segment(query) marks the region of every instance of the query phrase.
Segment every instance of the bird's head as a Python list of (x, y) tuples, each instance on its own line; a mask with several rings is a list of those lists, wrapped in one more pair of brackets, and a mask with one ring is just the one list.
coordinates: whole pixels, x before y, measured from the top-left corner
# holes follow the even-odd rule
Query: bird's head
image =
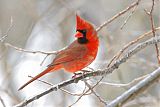
[(76, 32), (75, 37), (79, 38), (78, 39), (78, 42), (84, 44), (88, 42), (91, 38), (94, 38), (91, 36), (96, 36), (98, 35), (93, 33), (97, 33), (96, 32), (93, 26), (88, 22), (80, 17), (81, 16), (76, 15)]

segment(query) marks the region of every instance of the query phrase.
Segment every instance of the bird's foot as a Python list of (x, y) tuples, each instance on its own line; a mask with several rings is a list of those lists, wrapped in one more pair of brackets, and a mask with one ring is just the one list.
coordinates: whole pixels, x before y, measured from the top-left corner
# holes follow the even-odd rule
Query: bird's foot
[(83, 72), (73, 73), (75, 74), (71, 77), (73, 78), (77, 78), (78, 77), (86, 74), (91, 72), (93, 71), (84, 70), (80, 70)]
[(74, 76), (73, 74), (72, 78), (76, 78), (82, 75), (84, 73), (78, 72), (80, 73), (74, 73)]

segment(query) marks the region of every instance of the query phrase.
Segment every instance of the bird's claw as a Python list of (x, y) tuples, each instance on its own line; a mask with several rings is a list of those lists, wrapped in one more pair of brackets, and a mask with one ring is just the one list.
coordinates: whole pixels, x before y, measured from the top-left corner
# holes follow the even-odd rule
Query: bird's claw
[(74, 76), (73, 74), (72, 78), (76, 78), (82, 75), (82, 73), (74, 73)]
[(93, 71), (81, 70), (83, 72), (74, 73), (74, 76), (73, 74), (72, 78), (76, 78), (86, 74), (87, 73), (89, 73)]

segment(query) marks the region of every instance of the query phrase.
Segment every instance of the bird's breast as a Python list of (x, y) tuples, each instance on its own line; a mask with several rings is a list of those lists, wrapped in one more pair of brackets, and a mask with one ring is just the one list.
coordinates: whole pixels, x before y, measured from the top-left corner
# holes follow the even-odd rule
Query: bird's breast
[(84, 68), (93, 62), (97, 55), (98, 49), (98, 44), (99, 46), (98, 41), (94, 41), (96, 42), (92, 42), (87, 44), (84, 44), (82, 45), (86, 47), (86, 51), (84, 52), (79, 52), (82, 54), (74, 60), (70, 62), (64, 64), (64, 69), (69, 72), (76, 72)]

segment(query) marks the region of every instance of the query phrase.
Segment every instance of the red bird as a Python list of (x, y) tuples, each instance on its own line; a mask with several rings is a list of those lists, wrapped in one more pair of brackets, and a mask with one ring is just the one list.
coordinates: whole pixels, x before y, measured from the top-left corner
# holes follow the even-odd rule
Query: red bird
[(94, 28), (90, 23), (81, 18), (77, 15), (76, 16), (76, 20), (77, 24), (76, 28), (76, 32), (75, 37), (78, 38), (66, 48), (58, 53), (55, 58), (49, 66), (48, 64), (48, 68), (36, 76), (19, 88), (19, 90), (23, 89), (25, 87), (29, 84), (47, 73), (52, 72), (53, 72), (60, 69), (64, 69), (69, 72), (74, 73), (80, 70), (81, 70), (93, 62), (96, 57), (98, 49), (99, 43), (99, 42), (96, 30)]

